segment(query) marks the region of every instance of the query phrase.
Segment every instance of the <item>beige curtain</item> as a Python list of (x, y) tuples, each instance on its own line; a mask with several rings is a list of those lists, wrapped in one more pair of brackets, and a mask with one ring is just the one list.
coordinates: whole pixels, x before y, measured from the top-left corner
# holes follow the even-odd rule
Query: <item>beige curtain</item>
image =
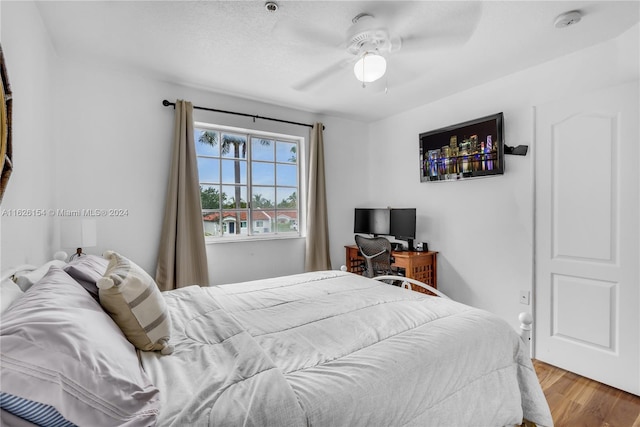
[(315, 271), (331, 269), (328, 222), (326, 200), (325, 174), (323, 140), (323, 123), (315, 123), (311, 133), (309, 172), (309, 181), (307, 211), (307, 228), (305, 262), (305, 271)]
[(205, 286), (209, 283), (202, 217), (198, 174), (195, 150), (193, 120), (193, 106), (189, 101), (177, 100), (175, 106), (175, 119), (174, 142), (171, 166), (156, 273), (156, 281), (161, 290), (168, 290), (195, 284)]

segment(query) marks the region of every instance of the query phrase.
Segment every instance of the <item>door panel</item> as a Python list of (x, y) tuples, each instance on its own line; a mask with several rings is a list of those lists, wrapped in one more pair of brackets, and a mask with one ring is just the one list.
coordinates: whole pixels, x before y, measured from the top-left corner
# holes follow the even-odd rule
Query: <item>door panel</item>
[(552, 193), (554, 197), (552, 207), (554, 258), (580, 258), (605, 261), (610, 261), (614, 235), (612, 231), (612, 209), (611, 196), (615, 194), (613, 170), (617, 170), (613, 154), (616, 150), (615, 124), (618, 119), (616, 115), (575, 114), (551, 126), (551, 144), (553, 168), (551, 178)]
[(614, 351), (617, 312), (616, 295), (618, 284), (615, 283), (557, 274), (552, 274), (552, 293), (553, 311), (552, 336), (574, 341), (583, 345)]
[(570, 99), (566, 99), (536, 107), (535, 179), (536, 183), (535, 218), (535, 358), (635, 394), (640, 394), (640, 253), (640, 197), (638, 107), (638, 83), (634, 82)]

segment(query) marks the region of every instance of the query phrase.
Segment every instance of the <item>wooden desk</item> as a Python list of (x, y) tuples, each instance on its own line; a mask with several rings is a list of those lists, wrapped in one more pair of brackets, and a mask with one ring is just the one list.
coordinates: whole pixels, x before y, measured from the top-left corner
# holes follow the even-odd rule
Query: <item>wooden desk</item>
[[(399, 268), (404, 269), (404, 275), (409, 278), (415, 279), (431, 286), (437, 289), (437, 252), (431, 251), (426, 252), (414, 251), (392, 251), (392, 255), (395, 260), (392, 265)], [(364, 258), (358, 255), (358, 249), (356, 245), (346, 245), (346, 264), (348, 271), (362, 275), (363, 269)], [(413, 290), (426, 292), (421, 288), (412, 286)]]

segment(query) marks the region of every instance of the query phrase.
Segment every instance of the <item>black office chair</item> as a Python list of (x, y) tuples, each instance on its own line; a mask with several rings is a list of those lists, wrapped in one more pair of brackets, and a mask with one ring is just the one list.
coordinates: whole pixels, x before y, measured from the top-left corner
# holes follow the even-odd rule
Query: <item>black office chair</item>
[(395, 261), (392, 255), (392, 250), (390, 241), (383, 237), (376, 237), (370, 238), (358, 235), (356, 235), (355, 240), (360, 253), (365, 261), (363, 275), (370, 278), (375, 276), (384, 275), (398, 275), (397, 271), (392, 268), (392, 263)]

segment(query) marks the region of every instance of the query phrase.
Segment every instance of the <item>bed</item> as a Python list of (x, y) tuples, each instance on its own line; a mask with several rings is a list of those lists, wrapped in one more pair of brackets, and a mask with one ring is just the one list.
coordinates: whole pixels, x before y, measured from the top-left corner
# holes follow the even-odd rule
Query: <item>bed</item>
[[(245, 426), (494, 426), (519, 425), (524, 419), (542, 426), (553, 426), (549, 410), (532, 365), (527, 346), (506, 322), (489, 313), (450, 300), (408, 290), (343, 271), (323, 271), (213, 287), (192, 286), (162, 293), (160, 302), (167, 314), (168, 337), (156, 351), (136, 351), (96, 298), (67, 271), (69, 266), (49, 266), (46, 274), (2, 313), (2, 372), (1, 393), (49, 406), (63, 419), (78, 425)], [(87, 365), (92, 374), (69, 372), (57, 373), (58, 383), (32, 370), (58, 370), (49, 359), (57, 360), (54, 351), (70, 353), (63, 345), (73, 347), (72, 357)], [(55, 318), (63, 313), (67, 317), (47, 334), (60, 334), (60, 327), (87, 327), (89, 331), (64, 335), (64, 343), (57, 339), (43, 346), (37, 333), (45, 313)], [(49, 357), (37, 359), (30, 343), (46, 351)], [(16, 415), (2, 406), (3, 421)], [(95, 266), (93, 279), (98, 280), (102, 265)], [(83, 277), (89, 286), (93, 277)], [(73, 309), (82, 312), (74, 318)]]

